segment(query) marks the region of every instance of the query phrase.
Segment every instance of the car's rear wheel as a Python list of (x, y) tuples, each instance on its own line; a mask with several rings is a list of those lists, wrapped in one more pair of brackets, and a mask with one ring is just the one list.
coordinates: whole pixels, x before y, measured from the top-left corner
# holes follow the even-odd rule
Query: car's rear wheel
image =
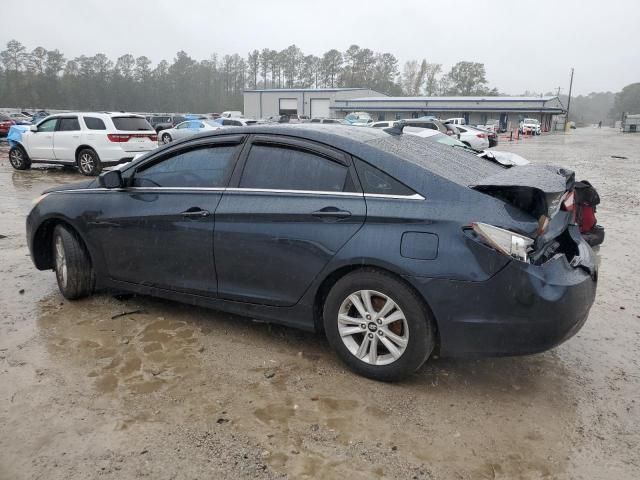
[(165, 133), (161, 135), (161, 140), (163, 144), (167, 144), (171, 142), (172, 140), (172, 139), (169, 133)]
[(53, 239), (53, 248), (54, 268), (58, 285), (61, 292), (66, 299), (77, 299), (88, 295), (92, 293), (94, 285), (94, 275), (88, 251), (82, 241), (74, 231), (62, 225), (57, 225), (54, 230)]
[(14, 169), (19, 170), (28, 170), (31, 166), (31, 162), (25, 150), (20, 146), (15, 146), (10, 149), (9, 153), (9, 157), (10, 163)]
[(435, 347), (434, 327), (430, 314), (416, 293), (401, 281), (389, 274), (374, 270), (360, 270), (347, 275), (334, 284), (326, 299), (323, 314), (325, 331), (330, 344), (346, 364), (357, 373), (376, 380), (387, 381), (398, 380), (412, 373), (422, 365)]
[(97, 176), (102, 170), (102, 165), (100, 160), (97, 154), (94, 150), (90, 149), (84, 149), (78, 152), (77, 159), (77, 164), (80, 171), (83, 175), (90, 176)]

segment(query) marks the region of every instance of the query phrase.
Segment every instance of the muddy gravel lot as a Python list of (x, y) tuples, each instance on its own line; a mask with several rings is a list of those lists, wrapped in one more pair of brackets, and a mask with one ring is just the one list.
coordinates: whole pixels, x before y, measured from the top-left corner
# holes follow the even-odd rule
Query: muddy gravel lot
[(45, 188), (81, 179), (72, 169), (37, 167), (29, 171), (14, 171), (8, 162), (6, 144), (0, 147), (0, 479), (216, 479), (220, 478), (479, 479), (639, 479), (640, 471), (640, 135), (624, 135), (612, 129), (587, 129), (502, 144), (497, 148), (516, 152), (533, 161), (563, 164), (594, 183), (603, 199), (597, 215), (608, 235), (599, 252), (601, 267), (597, 298), (586, 325), (577, 336), (552, 351), (528, 357), (489, 359), (433, 359), (403, 384), (381, 384), (353, 375), (340, 364), (321, 336), (149, 297), (117, 298), (105, 293), (74, 303), (65, 300), (58, 291), (53, 273), (36, 271), (28, 255), (23, 224), (31, 203)]

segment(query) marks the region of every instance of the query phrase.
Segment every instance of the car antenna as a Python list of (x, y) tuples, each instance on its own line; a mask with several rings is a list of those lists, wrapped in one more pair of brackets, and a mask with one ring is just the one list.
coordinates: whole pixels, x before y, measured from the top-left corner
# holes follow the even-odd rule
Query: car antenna
[(403, 134), (403, 130), (406, 125), (406, 121), (404, 120), (395, 121), (392, 127), (384, 128), (383, 131), (392, 135), (401, 135)]

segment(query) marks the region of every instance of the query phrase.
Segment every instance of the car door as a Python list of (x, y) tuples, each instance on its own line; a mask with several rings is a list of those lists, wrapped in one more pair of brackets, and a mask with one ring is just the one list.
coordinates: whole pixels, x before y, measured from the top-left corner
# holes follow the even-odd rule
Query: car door
[(71, 163), (75, 162), (75, 149), (79, 146), (80, 142), (81, 127), (77, 116), (71, 117), (60, 117), (53, 135), (53, 149), (56, 160)]
[(37, 127), (37, 131), (30, 134), (28, 140), (28, 154), (32, 159), (49, 160), (53, 160), (55, 157), (53, 149), (53, 136), (59, 118), (51, 118), (40, 123)]
[(357, 179), (349, 156), (325, 146), (285, 137), (260, 135), (253, 138), (250, 145), (245, 146), (234, 176), (217, 209), (214, 242), (219, 298), (267, 305), (288, 306), (297, 303), (313, 280), (339, 250), (357, 231), (365, 221), (366, 209), (363, 195), (359, 190)]
[(243, 136), (228, 136), (179, 146), (165, 151), (123, 174), (128, 186), (120, 191), (107, 191), (100, 210), (91, 221), (93, 240), (101, 245), (110, 278), (118, 281), (207, 296), (215, 296), (217, 287), (213, 246), (214, 214), (235, 163)]

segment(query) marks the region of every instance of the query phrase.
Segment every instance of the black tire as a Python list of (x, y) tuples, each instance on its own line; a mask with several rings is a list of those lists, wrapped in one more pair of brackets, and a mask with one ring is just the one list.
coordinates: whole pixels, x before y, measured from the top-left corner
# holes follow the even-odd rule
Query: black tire
[(90, 176), (95, 176), (99, 175), (102, 170), (102, 165), (98, 155), (94, 150), (87, 148), (79, 151), (77, 155), (77, 164), (78, 168), (83, 175)]
[(18, 145), (11, 148), (9, 152), (9, 157), (10, 163), (14, 169), (19, 170), (26, 170), (31, 168), (31, 162), (26, 152), (22, 146)]
[(54, 268), (59, 288), (64, 297), (71, 300), (81, 298), (90, 295), (94, 288), (94, 274), (89, 254), (83, 242), (74, 231), (64, 225), (58, 225), (54, 228), (52, 247), (52, 251), (54, 262)]
[(172, 140), (172, 138), (170, 134), (168, 133), (165, 133), (161, 134), (161, 141), (163, 144), (167, 144), (171, 142)]
[[(329, 343), (348, 367), (360, 375), (379, 381), (397, 381), (413, 373), (424, 363), (435, 347), (435, 332), (434, 323), (430, 313), (416, 293), (400, 280), (390, 274), (372, 269), (363, 269), (348, 274), (336, 282), (329, 293), (324, 303), (323, 316), (325, 332)], [(368, 321), (358, 314), (355, 305), (349, 300), (350, 295), (367, 290), (380, 293), (391, 299), (399, 308), (407, 323), (400, 320), (386, 326), (377, 326), (375, 321)], [(361, 346), (367, 335), (376, 346), (376, 355), (383, 363), (386, 356), (388, 360), (392, 352), (382, 344), (385, 332), (398, 327), (399, 321), (402, 329), (391, 332), (398, 335), (406, 334), (408, 338), (404, 350), (399, 357), (387, 364), (372, 364), (370, 354), (365, 354), (366, 360), (357, 357), (350, 349), (354, 349), (358, 344), (358, 338), (362, 338)], [(345, 336), (351, 339), (344, 341), (339, 331), (338, 317), (344, 305), (351, 305), (347, 315), (364, 321), (358, 327), (363, 329), (360, 337), (360, 332)], [(371, 302), (375, 312), (381, 311), (384, 304), (374, 305), (378, 301), (384, 301), (382, 297), (376, 298), (374, 294)], [(351, 342), (350, 347), (344, 342)], [(340, 328), (349, 328), (344, 325)]]

